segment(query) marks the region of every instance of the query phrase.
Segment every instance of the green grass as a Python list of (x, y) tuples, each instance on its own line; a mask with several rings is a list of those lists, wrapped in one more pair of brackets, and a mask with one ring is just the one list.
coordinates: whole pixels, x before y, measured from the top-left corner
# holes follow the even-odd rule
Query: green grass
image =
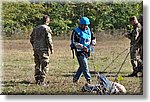
[[(2, 94), (7, 94), (5, 95), (13, 94), (17, 94), (29, 95), (33, 94), (38, 95), (36, 94), (47, 95), (55, 95), (62, 94), (73, 95), (90, 94), (81, 92), (81, 88), (85, 83), (86, 82), (83, 76), (80, 79), (78, 84), (74, 84), (72, 83), (72, 79), (74, 74), (78, 68), (78, 64), (76, 58), (72, 60), (72, 55), (71, 51), (69, 47), (69, 40), (63, 40), (53, 39), (54, 41), (54, 50), (55, 50), (54, 54), (50, 55), (49, 73), (48, 73), (47, 77), (47, 81), (49, 81), (49, 87), (47, 88), (35, 85), (34, 74), (34, 68), (33, 53), (32, 48), (29, 42), (29, 40), (4, 40), (3, 45), (3, 55), (2, 60), (3, 66), (2, 64), (3, 69), (2, 86)], [(95, 47), (94, 60), (89, 59), (89, 68), (91, 72), (98, 71), (104, 74), (109, 79), (113, 81), (114, 81), (115, 77), (115, 76), (121, 65), (126, 55), (129, 50), (125, 52), (120, 56), (118, 58), (105, 72), (103, 72), (104, 70), (107, 66), (118, 54), (124, 50), (129, 47), (129, 41), (126, 39), (114, 39), (116, 40), (109, 39), (111, 40), (105, 39), (107, 40), (101, 40), (97, 41), (97, 45)], [(136, 94), (141, 95), (143, 94), (142, 83), (142, 78), (132, 77), (126, 77), (126, 75), (132, 72), (131, 67), (131, 65), (129, 59), (129, 55), (126, 61), (121, 70), (120, 75), (123, 75), (123, 80), (119, 82), (126, 87), (127, 91), (126, 95), (127, 94), (131, 95)], [(95, 74), (91, 73), (92, 77), (92, 84), (96, 84), (96, 79)], [(96, 69), (94, 69), (94, 66), (96, 66)]]

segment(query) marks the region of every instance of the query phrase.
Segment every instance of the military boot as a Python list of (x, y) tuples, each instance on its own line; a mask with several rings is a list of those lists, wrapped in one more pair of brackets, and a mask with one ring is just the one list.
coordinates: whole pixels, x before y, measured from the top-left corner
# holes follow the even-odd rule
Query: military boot
[(49, 86), (48, 83), (45, 82), (45, 77), (41, 76), (40, 79), (40, 84), (39, 85), (44, 87), (48, 87)]
[(78, 83), (78, 80), (74, 78), (73, 79), (73, 83)]
[(35, 75), (35, 78), (36, 84), (40, 84), (40, 78), (41, 80), (40, 75)]
[(137, 76), (137, 71), (135, 70), (130, 74), (129, 73), (128, 77), (132, 77)]
[(87, 79), (87, 83), (90, 84), (91, 83), (90, 79)]

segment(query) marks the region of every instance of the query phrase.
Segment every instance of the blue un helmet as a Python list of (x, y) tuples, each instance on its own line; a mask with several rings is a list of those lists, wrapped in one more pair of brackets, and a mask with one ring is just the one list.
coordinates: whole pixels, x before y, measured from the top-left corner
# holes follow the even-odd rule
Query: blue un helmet
[(87, 25), (91, 24), (90, 23), (89, 19), (86, 17), (82, 17), (80, 20), (80, 24)]

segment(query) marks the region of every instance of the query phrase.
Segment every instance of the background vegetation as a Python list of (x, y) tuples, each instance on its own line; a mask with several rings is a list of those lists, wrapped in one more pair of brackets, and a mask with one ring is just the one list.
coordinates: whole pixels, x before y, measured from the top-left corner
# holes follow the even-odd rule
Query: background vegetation
[(3, 37), (12, 38), (28, 38), (32, 30), (36, 25), (40, 24), (40, 20), (43, 15), (44, 14), (48, 14), (51, 18), (51, 22), (50, 26), (53, 31), (54, 35), (59, 36), (65, 36), (69, 35), (71, 30), (78, 25), (79, 20), (82, 16), (86, 16), (90, 19), (91, 23), (90, 27), (91, 27), (92, 31), (95, 32), (110, 31), (111, 34), (114, 34), (114, 30), (122, 29), (125, 30), (128, 24), (128, 18), (133, 15), (138, 16), (143, 13), (142, 6), (142, 2), (124, 2), (120, 3), (114, 2), (86, 2), (88, 3), (82, 2), (77, 2), (69, 1), (69, 0), (65, 2), (50, 2), (46, 1), (38, 2), (33, 2), (28, 1), (24, 2), (3, 2), (2, 5), (2, 15), (3, 33)]

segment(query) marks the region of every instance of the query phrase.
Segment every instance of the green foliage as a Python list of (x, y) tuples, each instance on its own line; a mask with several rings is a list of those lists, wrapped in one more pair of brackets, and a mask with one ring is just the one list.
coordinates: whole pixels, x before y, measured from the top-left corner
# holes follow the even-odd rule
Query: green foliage
[(70, 31), (75, 27), (78, 26), (79, 19), (83, 16), (87, 16), (90, 19), (91, 23), (90, 27), (94, 32), (98, 32), (104, 30), (109, 30), (126, 28), (126, 25), (129, 25), (128, 20), (129, 17), (134, 15), (137, 16), (141, 14), (142, 14), (142, 6), (143, 4), (139, 2), (132, 2), (134, 3), (129, 2), (115, 3), (94, 2), (90, 3), (80, 2), (77, 3), (73, 2), (46, 2), (42, 1), (44, 2), (26, 2), (22, 3), (18, 2), (3, 2), (2, 5), (3, 31), (3, 35), (7, 37), (10, 37), (17, 34), (20, 35), (22, 34), (20, 33), (24, 33), (21, 35), (29, 37), (29, 33), (31, 33), (33, 27), (40, 24), (40, 20), (44, 14), (48, 14), (51, 18), (51, 22), (50, 26), (53, 31), (54, 35), (61, 36), (68, 33)]
[(123, 77), (119, 74), (117, 78), (117, 79), (119, 82), (123, 80)]

